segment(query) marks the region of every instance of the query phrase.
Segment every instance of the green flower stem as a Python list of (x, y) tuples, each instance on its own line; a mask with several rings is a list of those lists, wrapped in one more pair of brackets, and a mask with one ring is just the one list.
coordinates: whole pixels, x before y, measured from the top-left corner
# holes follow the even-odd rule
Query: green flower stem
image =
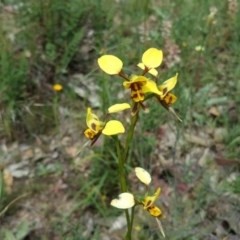
[(121, 190), (122, 192), (126, 192), (127, 190), (127, 186), (125, 173), (124, 164), (122, 153), (122, 149), (121, 144), (118, 138), (116, 138), (116, 144), (118, 160), (119, 174), (120, 180), (120, 184)]
[(134, 205), (131, 209), (131, 213), (130, 226), (129, 231), (131, 235), (133, 225), (134, 217), (134, 210), (135, 206)]
[(127, 136), (125, 144), (124, 153), (123, 160), (125, 164), (127, 161), (130, 145), (132, 141), (133, 136), (135, 127), (138, 119), (138, 111), (131, 119), (131, 121)]
[[(120, 180), (120, 184), (121, 192), (127, 192), (126, 173), (125, 175), (124, 163), (122, 153), (122, 149), (121, 144), (118, 138), (116, 137), (115, 139), (117, 151), (118, 160), (119, 176)], [(131, 240), (131, 225), (129, 213), (127, 208), (125, 211), (125, 212), (127, 223), (127, 230), (128, 228), (126, 235), (126, 240)]]
[[(138, 110), (137, 112), (133, 117), (132, 115), (130, 126), (127, 134), (126, 141), (124, 146), (123, 148), (117, 136), (115, 139), (117, 151), (118, 161), (119, 174), (120, 182), (121, 192), (127, 192), (127, 186), (125, 170), (125, 165), (127, 161), (130, 145), (132, 141), (133, 136), (135, 127), (138, 119)], [(132, 229), (133, 225), (134, 217), (134, 208), (132, 208), (131, 213), (131, 217), (130, 215), (127, 208), (125, 211), (126, 218), (127, 222), (127, 232), (125, 238), (127, 240), (131, 240)]]
[(2, 207), (3, 192), (4, 186), (4, 181), (3, 172), (4, 168), (1, 164), (0, 166), (0, 211)]

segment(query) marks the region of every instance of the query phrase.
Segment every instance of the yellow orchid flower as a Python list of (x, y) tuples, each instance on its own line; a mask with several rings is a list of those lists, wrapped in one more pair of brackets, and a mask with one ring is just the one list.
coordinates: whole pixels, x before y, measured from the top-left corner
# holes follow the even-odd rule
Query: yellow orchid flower
[(160, 195), (161, 191), (161, 190), (159, 187), (154, 194), (155, 195), (150, 196), (146, 196), (142, 202), (144, 210), (147, 210), (152, 216), (159, 217), (162, 213), (160, 209), (154, 205), (154, 203)]
[(123, 64), (121, 60), (117, 57), (113, 55), (103, 55), (102, 57), (98, 58), (98, 64), (101, 69), (106, 73), (110, 75), (115, 75), (120, 73), (123, 66)]
[(150, 48), (144, 52), (142, 56), (142, 62), (137, 65), (139, 67), (145, 71), (148, 72), (154, 76), (156, 76), (158, 75), (158, 71), (155, 68), (159, 67), (161, 65), (163, 58), (163, 54), (162, 50), (160, 50), (156, 48)]
[(176, 102), (177, 98), (174, 94), (170, 93), (170, 92), (175, 86), (177, 82), (178, 73), (175, 76), (167, 80), (161, 85), (158, 87), (161, 92), (162, 90), (162, 96), (159, 95), (158, 99), (164, 108), (165, 108), (171, 113), (181, 122), (182, 122), (182, 120), (171, 106), (173, 104)]
[(123, 83), (123, 87), (124, 85), (125, 89), (131, 89), (131, 98), (132, 98), (134, 102), (139, 102), (143, 101), (145, 97), (145, 93), (151, 92), (156, 94), (160, 96), (162, 95), (162, 91), (159, 90), (155, 82), (149, 79), (144, 76), (137, 76), (133, 75), (129, 81), (124, 81)]
[[(152, 216), (156, 217), (160, 217), (162, 213), (162, 212), (158, 207), (154, 205), (154, 203), (160, 195), (162, 189), (158, 188), (154, 194), (155, 195), (150, 196), (146, 195), (142, 201), (134, 200), (135, 199), (133, 194), (131, 193), (126, 192), (119, 195), (118, 198), (114, 199), (111, 201), (111, 205), (117, 208), (121, 209), (125, 209), (133, 207), (135, 205), (142, 205), (144, 210), (148, 211)], [(136, 166), (135, 171), (136, 175), (139, 180), (143, 183), (147, 185), (149, 185), (151, 181), (151, 177), (149, 173), (144, 169)]]
[(99, 120), (98, 116), (93, 113), (92, 112), (91, 108), (88, 108), (87, 111), (86, 120), (86, 124), (88, 128), (84, 131), (84, 135), (89, 139), (93, 140), (94, 143), (101, 133), (102, 133), (109, 136), (118, 134), (126, 132), (125, 131), (125, 129), (121, 122), (116, 120), (110, 120), (106, 122), (106, 123)]
[(167, 106), (173, 104), (175, 101), (176, 103), (177, 98), (174, 94), (170, 93), (169, 93), (175, 86), (177, 82), (178, 73), (175, 76), (167, 80), (162, 84), (158, 87), (161, 92), (162, 92), (162, 96), (160, 96), (161, 101), (163, 101)]
[(131, 97), (134, 102), (139, 102), (144, 100), (144, 93), (142, 89), (143, 86), (147, 83), (148, 79), (146, 77), (142, 76), (132, 76), (130, 80), (128, 81), (124, 81), (123, 84), (124, 88), (127, 89), (131, 89)]
[[(127, 209), (131, 208), (136, 205), (142, 205), (144, 210), (145, 210), (152, 216), (156, 218), (159, 228), (163, 236), (165, 237), (165, 233), (164, 232), (160, 221), (159, 218), (162, 217), (162, 212), (160, 208), (155, 205), (155, 201), (159, 198), (161, 191), (159, 187), (154, 194), (150, 195), (146, 194), (143, 199), (144, 200), (138, 200), (132, 193), (128, 192), (126, 192), (119, 194), (118, 198), (112, 200), (110, 204), (112, 206), (121, 209)], [(151, 182), (151, 175), (144, 169), (140, 167), (136, 167), (135, 169), (135, 173), (138, 179), (143, 183), (148, 186)]]
[[(136, 205), (142, 205), (144, 210), (148, 212), (151, 216), (155, 217), (156, 220), (161, 233), (165, 239), (165, 235), (160, 219), (162, 216), (162, 210), (158, 207), (155, 204), (155, 202), (158, 198), (160, 196), (161, 190), (159, 187), (154, 194), (149, 196), (147, 193), (144, 197), (143, 200), (138, 200), (132, 193), (126, 192), (122, 193), (118, 195), (118, 198), (113, 199), (110, 204), (114, 207), (116, 208), (123, 209), (128, 209), (133, 207)], [(152, 179), (150, 174), (145, 169), (140, 167), (136, 167), (135, 169), (135, 173), (138, 179), (143, 183), (148, 186), (151, 182)]]

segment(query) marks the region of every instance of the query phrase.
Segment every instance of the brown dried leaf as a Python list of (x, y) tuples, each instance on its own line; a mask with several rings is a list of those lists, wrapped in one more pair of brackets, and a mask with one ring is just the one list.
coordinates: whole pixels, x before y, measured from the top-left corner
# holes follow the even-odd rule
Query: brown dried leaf
[(207, 147), (211, 146), (212, 143), (213, 142), (208, 139), (203, 138), (201, 137), (195, 136), (197, 135), (189, 134), (185, 133), (184, 135), (187, 141), (191, 142), (191, 143), (205, 147)]
[(219, 117), (220, 116), (220, 112), (217, 107), (213, 106), (211, 107), (210, 108), (208, 111), (211, 116), (215, 117)]

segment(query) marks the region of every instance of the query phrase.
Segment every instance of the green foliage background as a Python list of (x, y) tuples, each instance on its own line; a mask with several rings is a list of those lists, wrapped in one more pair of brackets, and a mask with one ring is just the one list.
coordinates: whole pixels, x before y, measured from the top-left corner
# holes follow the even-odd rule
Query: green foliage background
[[(2, 141), (10, 143), (14, 141), (25, 142), (32, 141), (38, 135), (54, 135), (61, 132), (61, 121), (58, 110), (61, 105), (70, 110), (73, 121), (79, 122), (79, 137), (85, 126), (85, 110), (95, 95), (99, 96), (97, 109), (100, 113), (119, 99), (117, 79), (106, 76), (97, 68), (96, 59), (104, 53), (114, 54), (124, 61), (124, 68), (130, 73), (126, 66), (135, 70), (143, 52), (150, 47), (162, 48), (165, 54), (158, 81), (160, 82), (178, 72), (180, 77), (175, 92), (178, 97), (178, 101), (174, 108), (183, 117), (183, 123), (179, 124), (155, 102), (150, 107), (150, 114), (142, 114), (139, 128), (131, 152), (132, 163), (146, 167), (154, 172), (156, 163), (156, 148), (160, 149), (158, 132), (159, 127), (168, 123), (175, 129), (176, 139), (170, 147), (168, 159), (176, 159), (176, 153), (179, 142), (186, 132), (201, 134), (201, 130), (222, 128), (225, 133), (221, 142), (224, 146), (224, 159), (237, 161), (233, 168), (226, 168), (225, 177), (214, 193), (209, 193), (210, 189), (211, 167), (201, 170), (198, 176), (185, 162), (180, 172), (184, 172), (183, 177), (189, 186), (198, 177), (199, 184), (193, 185), (193, 194), (195, 199), (187, 202), (178, 193), (173, 197), (170, 218), (172, 222), (166, 229), (172, 239), (207, 239), (212, 229), (208, 230), (202, 222), (201, 210), (206, 209), (221, 196), (227, 193), (239, 196), (239, 181), (240, 131), (239, 118), (240, 70), (239, 31), (240, 21), (239, 4), (230, 10), (230, 1), (224, 0), (199, 1), (185, 0), (166, 1), (142, 0), (117, 1), (107, 0), (33, 0), (13, 1), (7, 0), (0, 4), (0, 135)], [(77, 170), (71, 165), (74, 177), (68, 182), (72, 188), (68, 189), (70, 195), (77, 203), (75, 208), (69, 213), (59, 214), (58, 219), (53, 219), (50, 225), (53, 231), (59, 236), (64, 233), (67, 239), (88, 239), (81, 235), (85, 228), (80, 212), (90, 209), (93, 213), (106, 219), (115, 218), (119, 211), (110, 208), (108, 202), (118, 190), (118, 180), (115, 173), (116, 158), (111, 141), (104, 139), (104, 144), (88, 153), (83, 151), (82, 159), (87, 162), (91, 158), (91, 167), (87, 183), (85, 176), (79, 175)], [(73, 79), (74, 74), (81, 74), (86, 81), (91, 80), (97, 85), (97, 89), (80, 97), (72, 87), (73, 83), (80, 88), (89, 84), (82, 81), (78, 82)], [(23, 239), (29, 232), (29, 226), (23, 222), (15, 232), (5, 228), (3, 235), (6, 239)], [(159, 236), (158, 230), (145, 223), (135, 239), (154, 239)], [(38, 165), (38, 176), (47, 177), (52, 174), (61, 175), (65, 168), (59, 165), (53, 171)], [(1, 210), (12, 200), (1, 190)], [(64, 92), (58, 95), (51, 89), (54, 83), (63, 84)], [(171, 187), (176, 188), (177, 182), (166, 169), (165, 173)], [(192, 144), (186, 143), (181, 146), (182, 156), (191, 151)], [(101, 239), (101, 227), (97, 227), (90, 239)], [(30, 191), (40, 192), (48, 186), (35, 185)], [(212, 116), (208, 111), (216, 106), (220, 114)], [(229, 184), (226, 178), (236, 172), (236, 179)], [(208, 21), (210, 12), (217, 10), (211, 22)], [(168, 60), (168, 56), (179, 57), (180, 61)], [(195, 51), (196, 46), (204, 47), (204, 51)], [(0, 189), (4, 188), (1, 175)], [(166, 22), (170, 23), (171, 27), (166, 27)], [(239, 211), (238, 204), (234, 210)], [(39, 239), (47, 239), (47, 235)], [(166, 30), (169, 35), (166, 39)]]

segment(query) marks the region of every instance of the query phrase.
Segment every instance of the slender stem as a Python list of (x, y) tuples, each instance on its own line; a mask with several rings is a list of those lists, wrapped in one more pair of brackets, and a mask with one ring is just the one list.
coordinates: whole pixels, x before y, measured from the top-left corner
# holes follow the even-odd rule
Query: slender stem
[[(119, 174), (120, 182), (121, 192), (126, 192), (127, 190), (126, 176), (125, 174), (124, 163), (122, 153), (121, 145), (119, 139), (116, 137), (115, 139), (117, 151), (118, 161)], [(126, 235), (126, 240), (131, 240), (131, 225), (129, 213), (127, 208), (125, 211), (125, 212), (127, 223), (127, 230), (128, 228)]]
[[(124, 166), (127, 161), (130, 145), (132, 141), (133, 136), (135, 127), (138, 119), (138, 112), (131, 118), (131, 122), (127, 136), (124, 148), (123, 157), (122, 161)], [(132, 229), (133, 225), (134, 215), (134, 206), (131, 210), (131, 219), (129, 218), (129, 214), (128, 210), (125, 210), (127, 221), (128, 228), (126, 236), (126, 240), (131, 240)]]
[(134, 210), (135, 206), (133, 206), (131, 210), (131, 215), (130, 224), (130, 228), (129, 231), (131, 235), (133, 225), (134, 217)]
[[(132, 141), (133, 136), (135, 127), (138, 119), (138, 110), (137, 113), (133, 116), (132, 116), (130, 125), (125, 144), (124, 148), (123, 150), (119, 140), (117, 136), (115, 139), (117, 151), (118, 161), (119, 174), (120, 182), (121, 192), (126, 192), (127, 190), (127, 186), (125, 170), (125, 164), (127, 161), (130, 145)], [(134, 208), (132, 208), (131, 212), (131, 216), (126, 208), (125, 212), (127, 223), (127, 232), (125, 238), (127, 240), (131, 240), (131, 236), (133, 223), (134, 217)]]
[(121, 145), (119, 140), (116, 136), (115, 140), (116, 138), (116, 144), (118, 160), (119, 174), (120, 180), (120, 184), (121, 190), (122, 192), (126, 192), (127, 190), (126, 178), (125, 174), (124, 163), (122, 153)]
[(127, 161), (130, 145), (132, 141), (133, 136), (135, 127), (138, 119), (138, 110), (137, 113), (131, 118), (131, 122), (128, 132), (125, 144), (123, 159), (124, 163), (128, 162)]

